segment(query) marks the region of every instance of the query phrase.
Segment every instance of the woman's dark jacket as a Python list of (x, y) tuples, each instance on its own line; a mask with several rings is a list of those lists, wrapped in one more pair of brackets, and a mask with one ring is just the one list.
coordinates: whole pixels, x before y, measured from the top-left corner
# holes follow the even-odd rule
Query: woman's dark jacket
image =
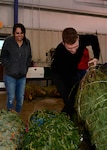
[(2, 63), (4, 67), (4, 70), (5, 74), (15, 78), (18, 78), (25, 77), (28, 70), (29, 65), (30, 67), (31, 61), (31, 57), (32, 59), (31, 53), (31, 49), (30, 42), (26, 37), (21, 47), (19, 47), (13, 36), (10, 37), (6, 38), (3, 45), (1, 53), (0, 60)]
[(76, 54), (72, 54), (67, 50), (66, 50), (65, 46), (61, 43), (56, 47), (55, 52), (51, 66), (52, 72), (59, 75), (61, 78), (66, 80), (71, 81), (77, 74), (78, 68), (78, 64), (80, 61), (83, 54), (84, 48), (87, 46), (92, 46), (92, 49), (94, 54), (94, 58), (95, 58), (99, 59), (100, 51), (98, 39), (96, 35), (79, 35), (79, 48), (77, 50)]

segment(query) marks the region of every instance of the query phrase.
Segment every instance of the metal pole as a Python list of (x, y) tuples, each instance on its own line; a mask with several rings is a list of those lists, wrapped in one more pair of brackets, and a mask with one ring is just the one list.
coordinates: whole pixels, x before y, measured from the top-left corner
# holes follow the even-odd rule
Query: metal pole
[(14, 24), (18, 23), (18, 0), (14, 0)]

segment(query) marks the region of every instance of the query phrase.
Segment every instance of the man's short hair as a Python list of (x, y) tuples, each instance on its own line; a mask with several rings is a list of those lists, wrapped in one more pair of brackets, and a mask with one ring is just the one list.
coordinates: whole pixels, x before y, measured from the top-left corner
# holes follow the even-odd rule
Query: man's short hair
[(77, 32), (74, 28), (68, 27), (69, 28), (65, 28), (62, 33), (62, 39), (64, 43), (70, 44), (74, 44), (76, 41), (78, 37), (78, 33)]

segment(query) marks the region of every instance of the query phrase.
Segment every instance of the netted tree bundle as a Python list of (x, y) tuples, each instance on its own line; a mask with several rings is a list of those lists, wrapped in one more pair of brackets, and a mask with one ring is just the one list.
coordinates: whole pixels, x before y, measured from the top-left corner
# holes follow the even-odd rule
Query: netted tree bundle
[(31, 84), (27, 84), (25, 88), (25, 92), (24, 99), (27, 100), (32, 100), (36, 98), (37, 97), (42, 96), (46, 96), (46, 92), (41, 86), (33, 84), (32, 82)]
[(55, 86), (44, 86), (44, 87), (39, 85), (35, 85), (35, 83), (30, 83), (26, 85), (25, 90), (25, 98), (24, 96), (25, 100), (32, 100), (36, 98), (37, 97), (47, 97), (45, 96), (50, 97), (60, 97), (60, 96)]
[(107, 63), (100, 65), (99, 68), (101, 71), (107, 75)]
[(68, 116), (63, 113), (61, 113), (54, 111), (43, 110), (41, 111), (37, 111), (32, 114), (31, 115), (29, 119), (29, 129), (27, 133), (25, 133), (24, 144), (22, 150), (29, 150), (33, 149), (38, 150), (79, 150), (80, 140), (80, 136), (78, 130), (78, 126), (77, 128), (71, 120), (70, 120)]
[(86, 126), (91, 136), (92, 143), (95, 144), (97, 150), (106, 150), (107, 148), (107, 76), (102, 72), (99, 69), (91, 68), (86, 74), (82, 80), (79, 86), (79, 88), (76, 97), (76, 102), (75, 106), (77, 110), (78, 114), (80, 120), (83, 120), (86, 124)]
[(46, 86), (42, 88), (46, 91), (46, 96), (51, 97), (60, 97), (60, 95), (56, 87), (54, 85), (52, 86)]
[(0, 113), (0, 150), (17, 150), (21, 148), (23, 144), (23, 135), (25, 131), (25, 128), (23, 123), (19, 117), (18, 114), (17, 114), (14, 112), (3, 110), (1, 110)]

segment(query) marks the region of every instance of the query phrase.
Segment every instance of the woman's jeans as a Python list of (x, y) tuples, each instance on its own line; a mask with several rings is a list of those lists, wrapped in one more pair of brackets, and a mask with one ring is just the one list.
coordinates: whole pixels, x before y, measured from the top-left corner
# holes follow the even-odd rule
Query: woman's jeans
[[(25, 89), (26, 79), (25, 77), (18, 79), (16, 79), (10, 76), (6, 75), (4, 75), (4, 80), (7, 93), (7, 109), (10, 110), (15, 110), (16, 112), (20, 112), (23, 104), (24, 96)], [(14, 99), (16, 99), (15, 109), (14, 107)]]

